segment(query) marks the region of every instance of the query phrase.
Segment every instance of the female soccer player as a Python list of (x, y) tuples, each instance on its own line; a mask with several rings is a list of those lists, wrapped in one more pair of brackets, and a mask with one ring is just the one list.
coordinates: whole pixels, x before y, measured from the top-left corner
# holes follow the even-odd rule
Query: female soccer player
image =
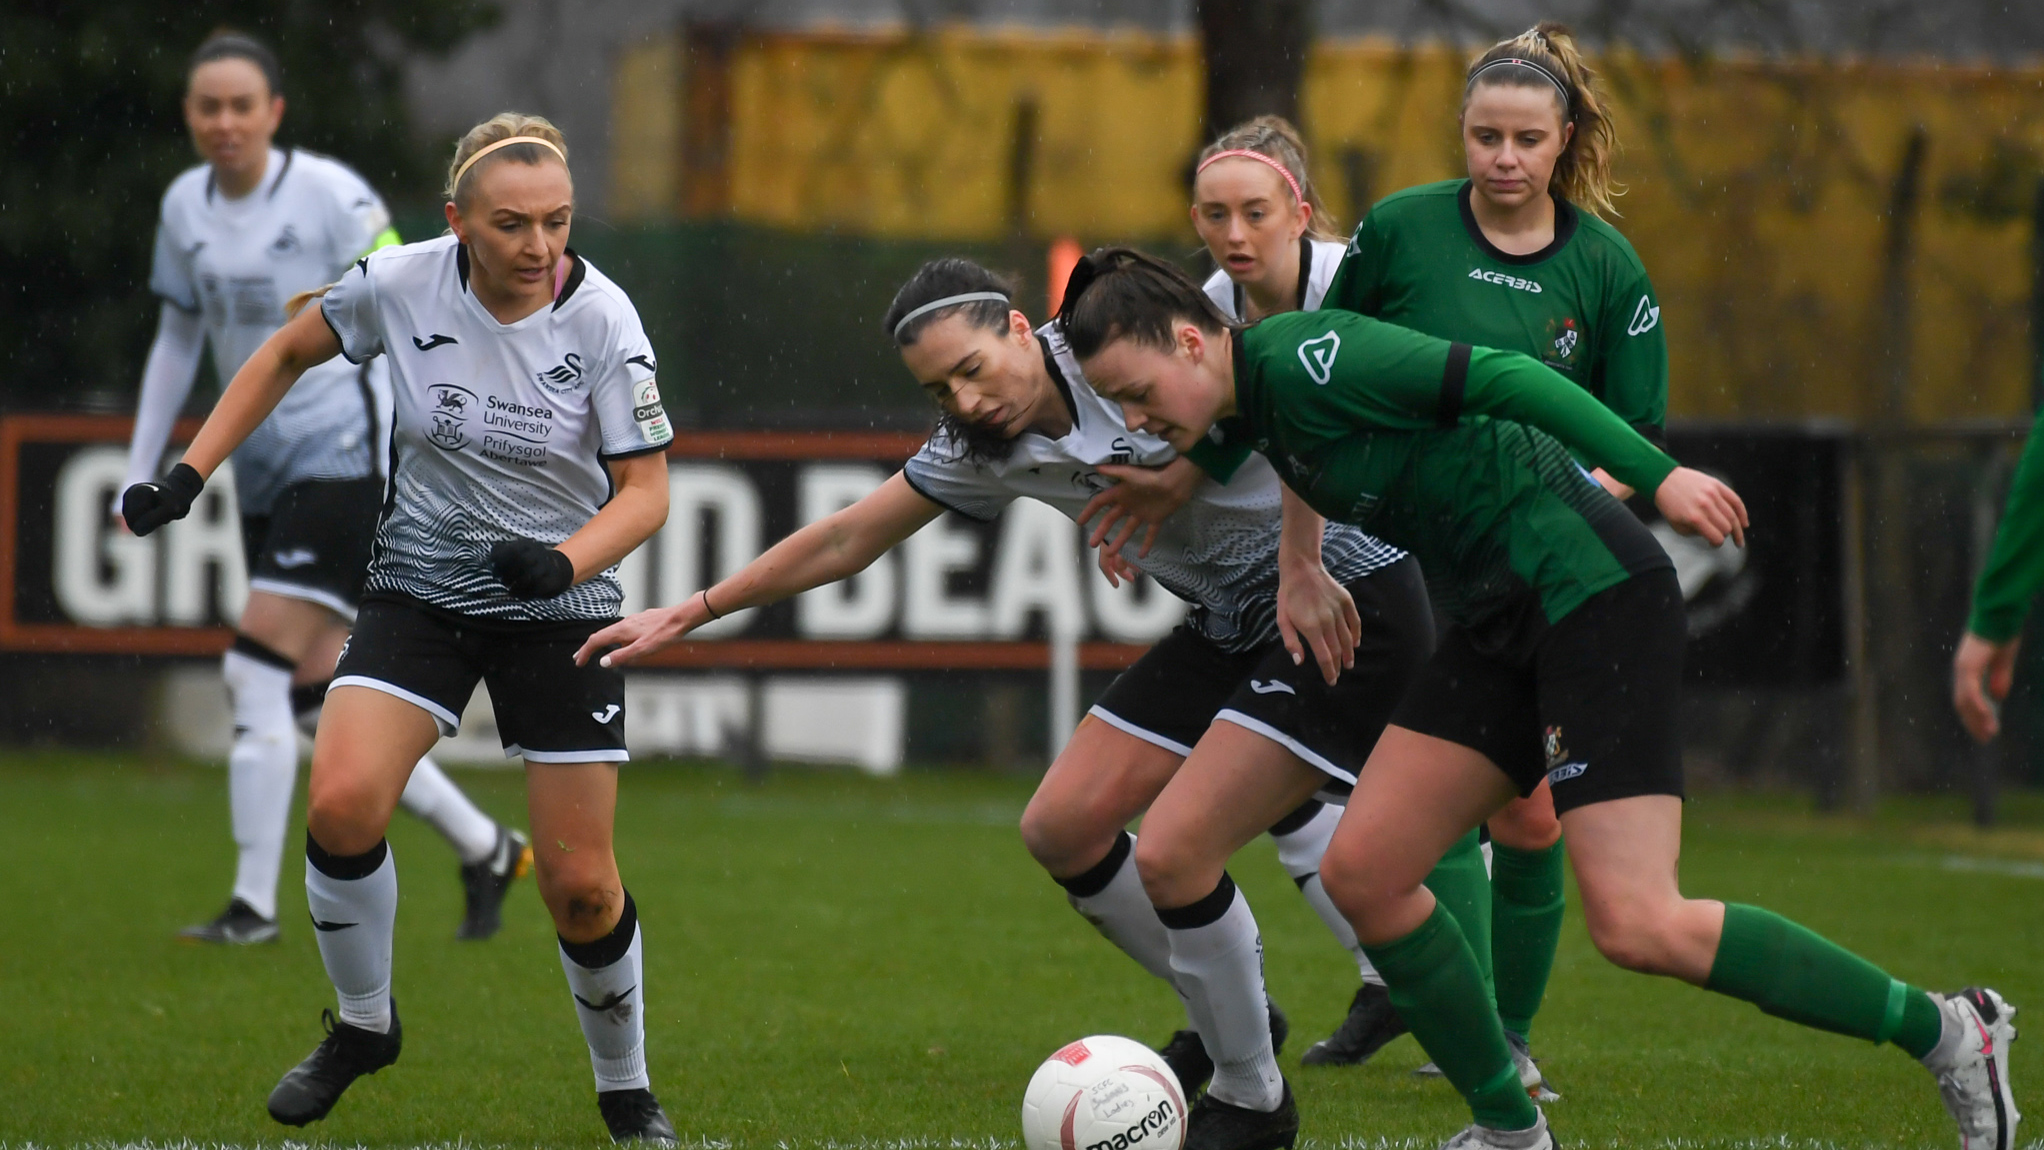
[[(388, 401), (388, 377), (381, 365), (336, 363), (312, 369), (234, 453), (236, 486), (252, 589), (232, 648), (222, 660), (236, 731), (229, 762), (230, 812), (239, 859), (231, 900), (218, 918), (180, 932), (192, 941), (247, 944), (277, 939), (276, 890), (297, 767), (297, 728), (311, 732), (362, 591), (381, 494), (382, 404)], [(190, 392), (206, 340), (224, 383), (284, 321), (287, 298), (331, 282), (364, 253), (398, 242), (381, 199), (355, 172), (326, 156), (271, 146), (284, 110), (279, 67), (269, 48), (243, 35), (224, 31), (207, 39), (191, 57), (184, 109), (196, 148), (206, 162), (181, 174), (163, 197), (150, 287), (162, 300), (158, 330), (146, 363), (129, 457), (129, 485), (156, 475), (175, 420)], [(504, 893), (531, 862), (527, 840), (481, 813), (430, 758), (424, 758), (402, 794), (403, 806), (441, 831), (461, 858), (467, 909), (457, 937), (486, 938), (497, 932)]]
[(1419, 881), (1443, 849), (1544, 778), (1551, 784), (1596, 947), (1624, 968), (1679, 977), (1810, 1026), (1899, 1045), (1930, 1068), (1967, 1144), (2011, 1148), (2017, 1117), (2007, 1079), (2013, 1009), (1992, 989), (1938, 997), (1899, 982), (1861, 958), (1764, 909), (1684, 898), (1677, 883), (1682, 785), (1676, 718), (1685, 630), (1681, 594), (1668, 558), (1622, 504), (1583, 475), (1570, 450), (1652, 498), (1676, 529), (1743, 543), (1745, 508), (1728, 486), (1672, 461), (1581, 388), (1523, 354), (1471, 348), (1346, 312), (1289, 313), (1237, 330), (1178, 269), (1128, 249), (1106, 249), (1079, 262), (1059, 319), (1088, 376), (1133, 426), (1183, 448), (1209, 436), (1253, 445), (1312, 508), (1405, 547), (1424, 567), (1433, 600), (1451, 625), (1369, 757), (1322, 867), (1327, 890), (1347, 913), (1416, 1037), (1470, 1104), (1475, 1121), (1450, 1147), (1544, 1150), (1554, 1144), (1544, 1116), (1526, 1095), (1468, 942)]
[[(1116, 680), (1071, 736), (1026, 809), (1020, 829), (1029, 851), (1066, 890), (1073, 906), (1128, 955), (1183, 994), (1198, 1037), (1166, 1052), (1191, 1091), (1213, 1076), (1192, 1117), (1186, 1144), (1196, 1150), (1255, 1150), (1292, 1144), (1299, 1119), (1277, 1067), (1254, 918), (1224, 870), (1229, 855), (1275, 823), (1281, 859), (1296, 874), (1317, 871), (1318, 834), (1303, 859), (1283, 819), (1324, 789), (1344, 789), (1431, 643), (1432, 618), (1412, 563), (1352, 527), (1327, 530), (1304, 507), (1281, 542), (1277, 519), (1282, 490), (1268, 463), (1238, 451), (1227, 477), (1205, 481), (1135, 564), (1195, 607), (1189, 619)], [(680, 604), (637, 614), (592, 636), (577, 658), (620, 644), (605, 660), (617, 665), (669, 646), (706, 621), (851, 576), (947, 510), (990, 520), (1017, 497), (1035, 498), (1075, 517), (1102, 485), (1101, 464), (1157, 465), (1173, 458), (1173, 448), (1125, 427), (1117, 410), (1094, 394), (1054, 327), (1033, 330), (1004, 281), (966, 260), (929, 262), (897, 294), (884, 321), (907, 366), (944, 412), (938, 433), (894, 476), (860, 503), (798, 530), (743, 570)], [(1482, 889), (1481, 859), (1472, 840), (1431, 882)], [(1123, 828), (1148, 808), (1140, 841)]]
[[(1664, 446), (1668, 359), (1658, 302), (1641, 261), (1624, 237), (1601, 217), (1614, 214), (1611, 163), (1619, 143), (1599, 83), (1564, 25), (1545, 22), (1480, 54), (1470, 67), (1459, 121), (1469, 177), (1407, 189), (1376, 203), (1357, 228), (1326, 298), (1326, 306), (1358, 312), (1438, 337), (1531, 355), (1589, 392), (1648, 440)], [(1550, 788), (1546, 784), (1492, 816), (1494, 907), (1491, 946), (1499, 1012), (1513, 1049), (1524, 1052), (1552, 967), (1565, 908), (1563, 851)], [(1596, 478), (1622, 500), (1632, 492), (1601, 471)]]
[(295, 1127), (323, 1118), (354, 1079), (395, 1062), (402, 1035), (389, 984), (397, 881), (384, 830), (414, 765), (441, 735), (453, 735), (478, 678), (487, 681), (507, 753), (525, 758), (539, 887), (558, 931), (560, 958), (591, 1053), (600, 1110), (614, 1140), (674, 1141), (674, 1130), (650, 1091), (644, 1057), (643, 979), (637, 910), (619, 877), (611, 845), (618, 765), (625, 761), (622, 675), (603, 666), (577, 667), (569, 657), (588, 635), (614, 616), (622, 596), (612, 567), (660, 527), (668, 508), (664, 447), (672, 438), (654, 377), (654, 359), (634, 308), (618, 287), (567, 248), (574, 197), (562, 135), (544, 119), (506, 112), (470, 130), (457, 147), (446, 190), (450, 236), (372, 252), (248, 357), (184, 458), (162, 481), (130, 487), (123, 501), (128, 523), (142, 535), (186, 513), (208, 475), (277, 408), (304, 372), (339, 355), (358, 364), (379, 356), (389, 361), (396, 400), (392, 461), (363, 607), (339, 664), (316, 740), (309, 791), (306, 885), (322, 956), (338, 995), (339, 1019), (327, 1014), (328, 1037), (271, 1092), (270, 1115)]
[(2044, 468), (2044, 414), (2040, 416), (2022, 453), (1990, 554), (1975, 584), (1969, 618), (1954, 655), (1953, 701), (1960, 720), (1972, 738), (1987, 744), (2000, 733), (1999, 706), (2012, 689), (2023, 628), (2033, 599), (2044, 584)]

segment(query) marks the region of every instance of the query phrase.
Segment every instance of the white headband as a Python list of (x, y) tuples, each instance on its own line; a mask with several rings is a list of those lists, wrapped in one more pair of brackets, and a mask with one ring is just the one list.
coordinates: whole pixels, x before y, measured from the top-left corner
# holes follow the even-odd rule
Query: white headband
[(916, 308), (905, 315), (897, 324), (894, 330), (894, 335), (898, 342), (902, 332), (909, 323), (928, 313), (960, 304), (982, 301), (997, 301), (1010, 304), (1010, 297), (1002, 293), (990, 291), (979, 291), (944, 297)]

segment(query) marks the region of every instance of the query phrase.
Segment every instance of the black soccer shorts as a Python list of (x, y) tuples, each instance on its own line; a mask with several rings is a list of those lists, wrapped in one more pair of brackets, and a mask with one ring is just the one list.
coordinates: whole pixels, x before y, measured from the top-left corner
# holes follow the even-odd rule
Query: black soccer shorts
[(1672, 569), (1644, 572), (1596, 595), (1544, 631), (1523, 654), (1494, 654), (1479, 649), (1460, 628), (1448, 627), (1435, 654), (1391, 719), (1396, 725), (1478, 750), (1503, 771), (1523, 795), (1531, 794), (1543, 778), (1550, 782), (1557, 811), (1631, 796), (1684, 794), (1678, 712), (1687, 633), (1683, 597)]
[(1354, 668), (1344, 671), (1335, 686), (1328, 686), (1311, 654), (1297, 666), (1280, 641), (1243, 652), (1228, 652), (1181, 625), (1112, 682), (1089, 713), (1134, 737), (1185, 756), (1213, 721), (1229, 721), (1273, 740), (1330, 777), (1322, 797), (1345, 796), (1407, 687), (1426, 660), (1433, 644), (1433, 620), (1417, 562), (1407, 558), (1346, 585), (1363, 619)]
[(444, 736), (454, 736), (478, 680), (487, 683), (506, 755), (535, 763), (628, 762), (624, 732), (624, 683), (622, 673), (593, 660), (578, 668), (571, 657), (589, 635), (614, 621), (514, 622), (464, 616), (392, 593), (376, 592), (364, 602), (338, 664), (331, 687), (364, 686), (406, 700), (433, 715)]
[(383, 482), (377, 478), (318, 480), (293, 484), (280, 493), (269, 515), (242, 517), (242, 534), (251, 590), (318, 603), (351, 620), (361, 600), (383, 496)]

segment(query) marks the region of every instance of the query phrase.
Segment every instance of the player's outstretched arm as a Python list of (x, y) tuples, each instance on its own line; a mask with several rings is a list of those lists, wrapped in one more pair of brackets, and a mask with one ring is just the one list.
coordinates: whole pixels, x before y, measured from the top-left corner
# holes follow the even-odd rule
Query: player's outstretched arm
[(277, 330), (253, 353), (236, 374), (181, 460), (162, 481), (134, 484), (123, 495), (122, 516), (136, 535), (145, 535), (171, 521), (185, 517), (208, 477), (266, 419), (303, 372), (340, 354), (339, 341), (316, 307), (307, 307)]
[(1276, 615), (1281, 638), (1296, 665), (1302, 664), (1309, 649), (1329, 686), (1335, 684), (1342, 670), (1354, 667), (1354, 650), (1360, 639), (1360, 615), (1348, 590), (1325, 570), (1321, 551), (1326, 521), (1288, 486), (1282, 486), (1282, 532), (1278, 554), (1279, 580)]
[(603, 666), (622, 666), (668, 647), (707, 622), (739, 610), (773, 603), (810, 589), (854, 575), (941, 514), (943, 507), (918, 493), (899, 472), (858, 503), (797, 530), (739, 572), (674, 606), (644, 610), (593, 634), (574, 655), (578, 666), (606, 647), (619, 648), (602, 657)]

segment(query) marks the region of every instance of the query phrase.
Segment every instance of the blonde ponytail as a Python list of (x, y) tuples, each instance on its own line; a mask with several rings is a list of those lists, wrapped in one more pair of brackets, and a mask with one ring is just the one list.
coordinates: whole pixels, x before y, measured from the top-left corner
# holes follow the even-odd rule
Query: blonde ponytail
[[(515, 112), (502, 112), (470, 129), (460, 140), (449, 167), (443, 195), (458, 206), (463, 206), (462, 190), (472, 186), (475, 173), (491, 164), (508, 159), (535, 166), (549, 159), (557, 159), (566, 165), (567, 144), (563, 133), (545, 117)], [(468, 170), (464, 170), (470, 159), (493, 145), (517, 137), (525, 137), (546, 142), (551, 148), (538, 143), (518, 143), (498, 148)]]
[(288, 299), (285, 305), (287, 319), (294, 318), (312, 301), (328, 294), (335, 285), (330, 283), (317, 289), (297, 293)]
[(1471, 64), (1464, 106), (1477, 87), (1499, 85), (1562, 89), (1556, 93), (1564, 107), (1564, 121), (1574, 126), (1574, 132), (1557, 161), (1552, 176), (1551, 189), (1566, 200), (1601, 217), (1619, 215), (1614, 202), (1625, 190), (1613, 179), (1612, 166), (1619, 144), (1600, 79), (1586, 62), (1568, 26), (1554, 21), (1543, 21), (1532, 28), (1485, 51)]
[(1307, 149), (1297, 128), (1282, 116), (1263, 115), (1229, 129), (1201, 152), (1197, 164), (1202, 165), (1222, 153), (1230, 151), (1251, 151), (1277, 162), (1292, 176), (1302, 200), (1313, 208), (1305, 234), (1315, 240), (1340, 241), (1346, 238), (1335, 225), (1335, 221), (1324, 205), (1308, 173)]

